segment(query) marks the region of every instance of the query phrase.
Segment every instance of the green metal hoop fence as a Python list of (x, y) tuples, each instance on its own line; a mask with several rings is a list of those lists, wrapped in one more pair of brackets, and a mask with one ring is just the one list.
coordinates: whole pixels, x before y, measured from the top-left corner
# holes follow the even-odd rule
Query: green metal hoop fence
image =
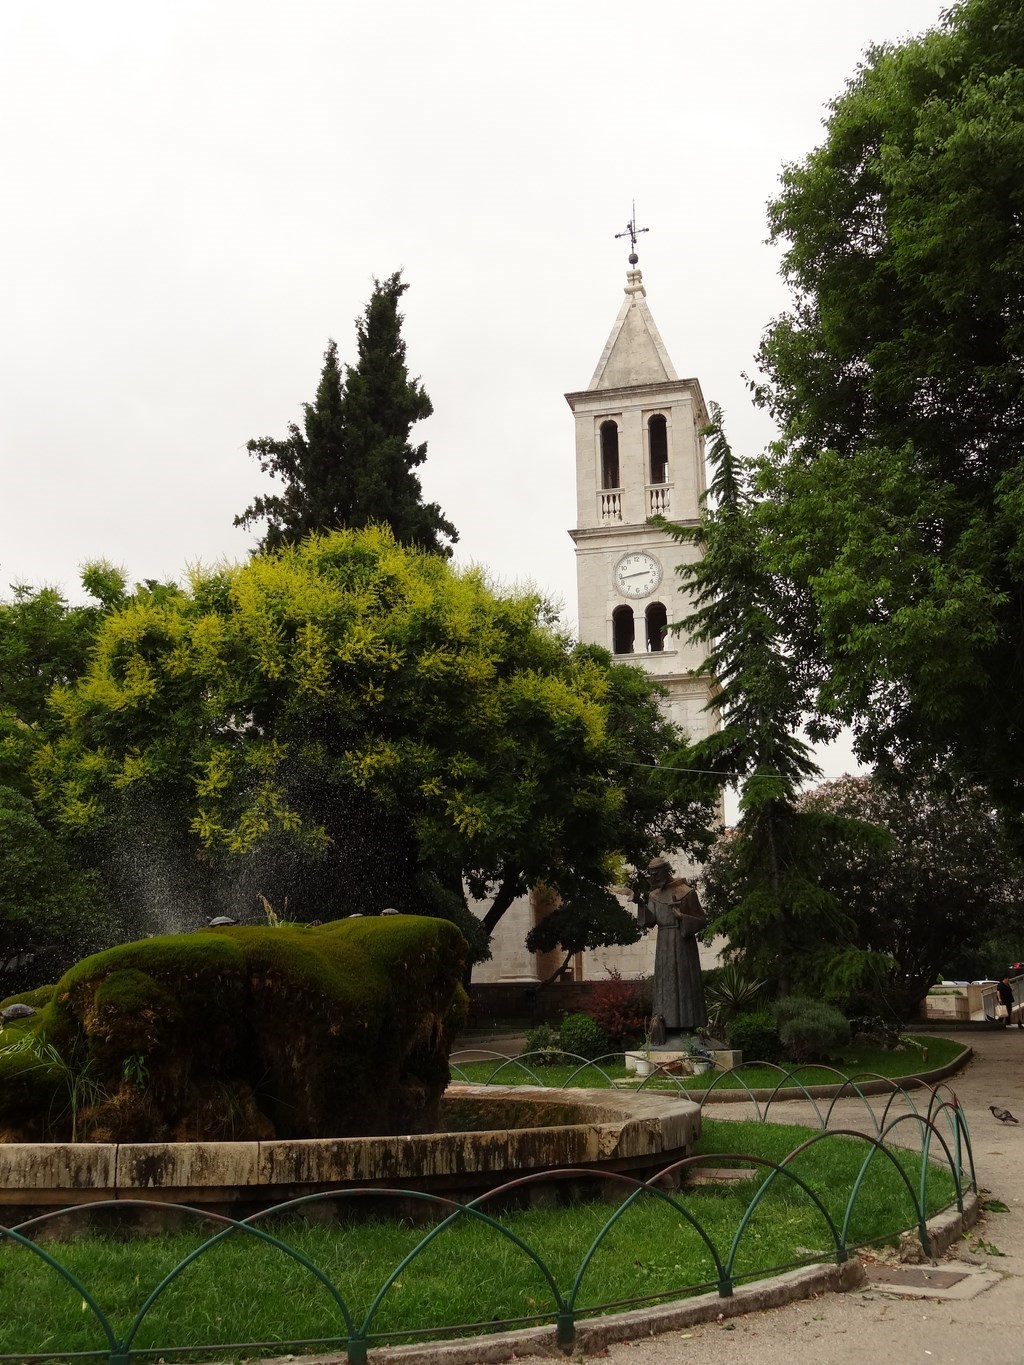
[[(732, 1152), (686, 1156), (643, 1182), (624, 1173), (576, 1168), (534, 1173), (511, 1180), (466, 1203), (415, 1190), (340, 1189), (304, 1196), (239, 1219), (175, 1204), (163, 1207), (183, 1220), (212, 1231), (153, 1284), (127, 1322), (119, 1324), (97, 1288), (89, 1286), (37, 1238), (55, 1219), (105, 1210), (154, 1209), (151, 1201), (117, 1200), (53, 1211), (0, 1230), (0, 1251), (27, 1257), (81, 1297), (81, 1312), (94, 1324), (95, 1344), (84, 1348), (28, 1350), (0, 1355), (0, 1360), (87, 1360), (120, 1365), (197, 1355), (343, 1349), (352, 1365), (365, 1365), (369, 1347), (384, 1342), (464, 1335), (525, 1325), (552, 1324), (562, 1348), (571, 1349), (579, 1318), (711, 1291), (728, 1298), (738, 1283), (825, 1260), (841, 1265), (865, 1242), (856, 1238), (854, 1223), (877, 1167), (892, 1172), (891, 1221), (882, 1237), (914, 1232), (929, 1255), (928, 1219), (943, 1208), (964, 1209), (964, 1193), (977, 1187), (968, 1129), (956, 1096), (934, 1087), (923, 1112), (904, 1091), (908, 1111), (889, 1116), (897, 1094), (889, 1096), (875, 1134), (828, 1126), (835, 1104), (821, 1116), (820, 1130), (777, 1162), (755, 1154)], [(214, 1249), (235, 1237), (264, 1245), (312, 1278), (328, 1297), (335, 1331), (312, 1338), (276, 1338), (254, 1341), (142, 1341), (147, 1321), (187, 1270), (204, 1262)], [(444, 1235), (469, 1224), (481, 1228), (513, 1257), (522, 1257), (536, 1271), (547, 1299), (528, 1315), (495, 1317), (483, 1299), (477, 1320), (379, 1328), (377, 1319), (402, 1280)], [(343, 1286), (310, 1256), (262, 1224), (301, 1214), (328, 1200), (343, 1206), (385, 1197), (397, 1198), (433, 1211), (436, 1221), (382, 1278), (365, 1311), (355, 1307)], [(651, 1293), (583, 1303), (583, 1294), (591, 1269), (624, 1218), (644, 1199), (671, 1211), (669, 1240), (693, 1232), (713, 1274)], [(559, 1276), (539, 1249), (500, 1220), (500, 1209), (540, 1183), (579, 1182), (582, 1177), (601, 1189), (610, 1211), (574, 1268)], [(809, 1210), (824, 1245), (780, 1264), (760, 1265), (749, 1243), (759, 1213), (780, 1191)], [(697, 1214), (688, 1176), (715, 1161), (752, 1172), (752, 1191), (736, 1226), (718, 1237)], [(816, 1190), (795, 1168), (812, 1149), (839, 1143), (860, 1145), (864, 1151), (844, 1201), (832, 1184)], [(928, 1175), (939, 1168), (952, 1182), (953, 1199), (929, 1208)], [(745, 1249), (749, 1262), (742, 1268), (738, 1260)]]

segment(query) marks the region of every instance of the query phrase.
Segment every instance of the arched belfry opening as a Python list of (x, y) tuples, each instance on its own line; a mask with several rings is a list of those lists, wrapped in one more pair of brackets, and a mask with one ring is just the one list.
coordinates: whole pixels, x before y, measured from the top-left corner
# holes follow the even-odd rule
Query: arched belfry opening
[(635, 647), (635, 625), (633, 609), (626, 605), (620, 605), (612, 611), (613, 654), (633, 654)]
[(653, 602), (647, 606), (645, 613), (646, 641), (647, 652), (660, 652), (664, 650), (667, 631), (667, 610), (664, 604), (660, 602)]
[(608, 490), (620, 488), (619, 445), (619, 431), (616, 422), (609, 420), (602, 423), (600, 429), (601, 489)]
[(653, 486), (668, 483), (668, 443), (667, 420), (663, 414), (654, 414), (648, 420), (649, 471), (649, 481)]

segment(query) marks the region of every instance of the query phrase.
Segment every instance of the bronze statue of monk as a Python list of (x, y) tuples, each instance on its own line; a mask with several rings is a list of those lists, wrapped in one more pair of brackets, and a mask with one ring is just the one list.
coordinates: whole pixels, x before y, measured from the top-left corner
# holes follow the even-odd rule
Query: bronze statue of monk
[(658, 927), (653, 984), (653, 1014), (656, 1020), (660, 1016), (668, 1033), (692, 1032), (707, 1025), (707, 1017), (696, 936), (708, 923), (695, 891), (683, 878), (674, 878), (671, 867), (664, 858), (654, 858), (649, 865), (651, 889), (647, 900), (638, 906), (638, 919), (643, 929)]

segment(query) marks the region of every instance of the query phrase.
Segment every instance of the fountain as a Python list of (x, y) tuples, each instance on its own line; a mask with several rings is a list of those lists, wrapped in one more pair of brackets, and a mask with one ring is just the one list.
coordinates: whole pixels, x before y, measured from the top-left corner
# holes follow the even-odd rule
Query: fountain
[(56, 984), (3, 1003), (23, 1006), (0, 1029), (0, 1199), (7, 1211), (117, 1199), (147, 1199), (244, 1211), (319, 1191), (354, 1187), (411, 1188), (463, 1198), (530, 1172), (570, 1168), (649, 1174), (688, 1154), (700, 1131), (699, 1106), (677, 1096), (447, 1084), (449, 1044), (466, 1006), (461, 981), (464, 940), (447, 920), (397, 915), (358, 917), (319, 926), (224, 926), (118, 946), (80, 962)]

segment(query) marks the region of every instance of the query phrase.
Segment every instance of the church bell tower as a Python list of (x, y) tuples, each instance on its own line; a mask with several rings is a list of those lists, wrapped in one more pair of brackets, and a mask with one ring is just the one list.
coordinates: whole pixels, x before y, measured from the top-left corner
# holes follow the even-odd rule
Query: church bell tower
[(623, 301), (588, 388), (565, 395), (575, 417), (577, 525), (570, 533), (576, 546), (579, 632), (581, 641), (607, 646), (620, 662), (641, 665), (668, 689), (668, 715), (694, 740), (706, 736), (715, 725), (713, 714), (704, 710), (709, 696), (709, 679), (690, 676), (704, 658), (704, 649), (682, 636), (667, 633), (667, 624), (684, 616), (688, 609), (674, 568), (686, 557), (697, 557), (697, 548), (679, 544), (646, 521), (657, 514), (675, 523), (696, 523), (705, 482), (703, 429), (709, 418), (697, 378), (678, 378), (648, 306), (637, 255), (635, 217), (626, 228), (632, 244)]
[[(709, 679), (690, 676), (705, 658), (703, 647), (666, 631), (667, 624), (686, 616), (688, 609), (674, 568), (685, 558), (697, 556), (696, 547), (680, 545), (646, 521), (659, 513), (671, 522), (696, 523), (705, 482), (703, 429), (709, 420), (698, 380), (678, 377), (649, 310), (635, 247), (635, 216), (626, 230), (632, 244), (622, 305), (587, 389), (565, 395), (575, 419), (577, 526), (570, 532), (576, 548), (580, 640), (608, 647), (620, 662), (642, 666), (668, 690), (667, 714), (695, 741), (717, 727), (715, 712), (703, 710), (710, 696)], [(502, 920), (492, 944), (493, 958), (475, 970), (474, 980), (486, 983), (537, 981), (558, 966), (557, 959), (541, 964), (523, 947), (526, 931), (554, 908), (554, 902), (536, 892), (517, 901)], [(598, 979), (612, 966), (627, 979), (651, 974), (656, 940), (648, 934), (638, 944), (590, 951), (577, 957), (573, 968), (577, 979)], [(714, 948), (701, 951), (709, 966), (717, 960)]]

